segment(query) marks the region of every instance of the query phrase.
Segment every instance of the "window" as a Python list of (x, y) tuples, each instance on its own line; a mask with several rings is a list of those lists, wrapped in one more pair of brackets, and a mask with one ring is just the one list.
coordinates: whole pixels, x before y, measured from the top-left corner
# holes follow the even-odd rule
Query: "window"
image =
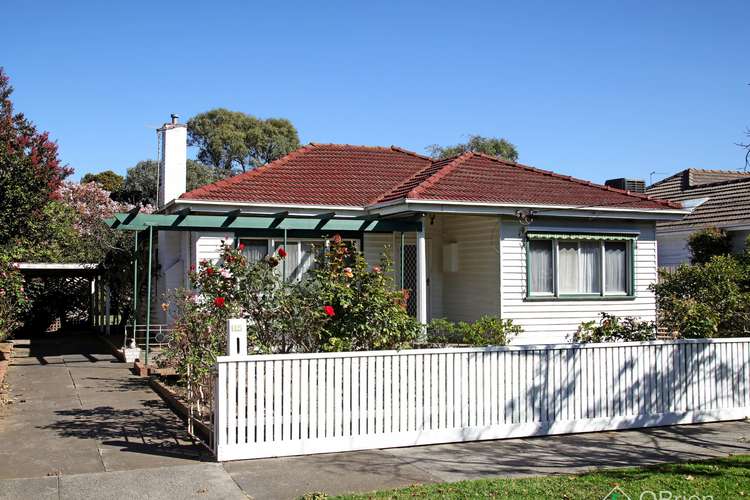
[[(243, 253), (251, 263), (259, 261), (271, 253), (276, 252), (279, 248), (284, 247), (287, 253), (284, 263), (277, 267), (279, 273), (284, 272), (286, 280), (299, 280), (315, 265), (315, 253), (319, 252), (326, 244), (325, 239), (298, 239), (288, 238), (285, 246), (282, 238), (270, 238), (266, 239), (258, 238), (249, 239), (241, 238), (240, 240), (244, 245)], [(354, 249), (358, 247), (357, 240), (344, 240), (349, 242)]]
[(248, 260), (248, 262), (256, 262), (262, 259), (268, 255), (268, 240), (260, 239), (242, 239), (241, 241), (244, 245), (243, 254)]
[(541, 238), (530, 233), (528, 243), (528, 258), (527, 281), (529, 297), (550, 298), (562, 297), (593, 298), (608, 296), (632, 296), (630, 280), (632, 276), (632, 257), (630, 251), (633, 244), (633, 239), (618, 239), (604, 237), (584, 237), (576, 239), (568, 235), (562, 235), (559, 239), (553, 236)]

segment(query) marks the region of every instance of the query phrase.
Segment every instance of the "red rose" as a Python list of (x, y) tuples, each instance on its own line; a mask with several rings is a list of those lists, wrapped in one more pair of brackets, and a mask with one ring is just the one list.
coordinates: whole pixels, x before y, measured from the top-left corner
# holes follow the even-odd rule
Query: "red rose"
[(211, 267), (207, 268), (206, 267), (205, 273), (210, 276), (213, 274), (213, 268), (209, 268)]
[(278, 251), (278, 253), (281, 258), (285, 258), (288, 254), (287, 253), (283, 247), (280, 247)]
[(239, 243), (238, 248), (239, 251), (243, 251), (245, 247), (244, 243)]
[(223, 308), (225, 305), (225, 298), (223, 297), (218, 297), (214, 299), (214, 305), (217, 307)]
[(333, 307), (329, 305), (327, 305), (323, 307), (325, 314), (330, 317), (335, 316), (335, 312)]

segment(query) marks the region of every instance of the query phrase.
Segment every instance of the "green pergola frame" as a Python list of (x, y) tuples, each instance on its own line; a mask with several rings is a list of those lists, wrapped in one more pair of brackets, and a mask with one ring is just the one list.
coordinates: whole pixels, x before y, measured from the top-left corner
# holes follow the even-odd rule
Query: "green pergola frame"
[[(144, 363), (148, 365), (150, 337), (151, 307), (151, 286), (153, 243), (154, 231), (211, 231), (234, 232), (236, 236), (282, 236), (286, 245), (287, 236), (298, 237), (321, 237), (337, 233), (347, 236), (358, 234), (361, 238), (364, 233), (387, 233), (400, 232), (401, 256), (404, 250), (404, 232), (422, 230), (421, 220), (407, 219), (379, 219), (375, 216), (368, 215), (353, 217), (337, 216), (335, 212), (329, 212), (311, 215), (291, 215), (286, 211), (273, 214), (244, 214), (238, 209), (215, 215), (193, 214), (188, 207), (173, 214), (141, 214), (138, 206), (129, 212), (116, 214), (105, 221), (111, 228), (120, 231), (133, 231), (135, 248), (133, 294), (133, 326), (135, 331), (137, 319), (138, 293), (138, 261), (139, 233), (147, 231), (148, 249), (146, 313), (146, 341)], [(401, 269), (401, 284), (403, 288), (403, 263)]]

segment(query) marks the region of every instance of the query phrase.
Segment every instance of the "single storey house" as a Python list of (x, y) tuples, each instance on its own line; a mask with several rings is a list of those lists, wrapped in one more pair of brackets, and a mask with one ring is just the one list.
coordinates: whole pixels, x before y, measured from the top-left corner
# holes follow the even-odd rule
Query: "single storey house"
[(670, 268), (690, 261), (690, 252), (687, 244), (689, 236), (696, 231), (710, 227), (717, 227), (726, 230), (731, 239), (733, 250), (737, 253), (744, 251), (747, 239), (750, 234), (750, 172), (696, 169), (690, 168), (677, 173), (647, 187), (646, 193), (667, 200), (678, 201), (693, 211), (687, 216), (679, 220), (661, 221), (657, 223), (658, 257), (658, 266)]
[(171, 289), (186, 285), (189, 268), (204, 259), (216, 259), (222, 242), (244, 244), (244, 250), (251, 259), (259, 259), (283, 245), (288, 254), (283, 271), (288, 279), (298, 279), (313, 263), (312, 246), (337, 233), (355, 243), (373, 265), (385, 251), (393, 261), (396, 284), (412, 291), (408, 309), (421, 323), (436, 318), (470, 322), (488, 314), (512, 319), (525, 330), (515, 343), (562, 343), (584, 321), (595, 319), (601, 312), (655, 319), (655, 299), (648, 286), (657, 279), (656, 223), (680, 220), (686, 213), (680, 204), (609, 187), (472, 152), (439, 161), (396, 147), (378, 147), (312, 143), (257, 169), (185, 193), (186, 127), (174, 120), (163, 127), (158, 214), (120, 214), (112, 226), (136, 230), (141, 238), (154, 237), (158, 267), (155, 299)]

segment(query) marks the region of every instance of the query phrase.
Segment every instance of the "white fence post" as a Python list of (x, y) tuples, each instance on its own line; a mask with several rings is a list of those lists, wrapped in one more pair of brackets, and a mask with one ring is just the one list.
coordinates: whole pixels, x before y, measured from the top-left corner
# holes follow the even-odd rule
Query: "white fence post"
[(247, 325), (245, 319), (227, 319), (227, 355), (232, 356), (244, 356), (248, 354), (247, 347)]
[(214, 418), (217, 460), (232, 460), (480, 440), (573, 433), (740, 419), (750, 416), (750, 390), (747, 379), (750, 368), (750, 338), (713, 339), (574, 345), (548, 345), (269, 355), (246, 355), (246, 324), (241, 320), (228, 320), (228, 356), (217, 359)]

